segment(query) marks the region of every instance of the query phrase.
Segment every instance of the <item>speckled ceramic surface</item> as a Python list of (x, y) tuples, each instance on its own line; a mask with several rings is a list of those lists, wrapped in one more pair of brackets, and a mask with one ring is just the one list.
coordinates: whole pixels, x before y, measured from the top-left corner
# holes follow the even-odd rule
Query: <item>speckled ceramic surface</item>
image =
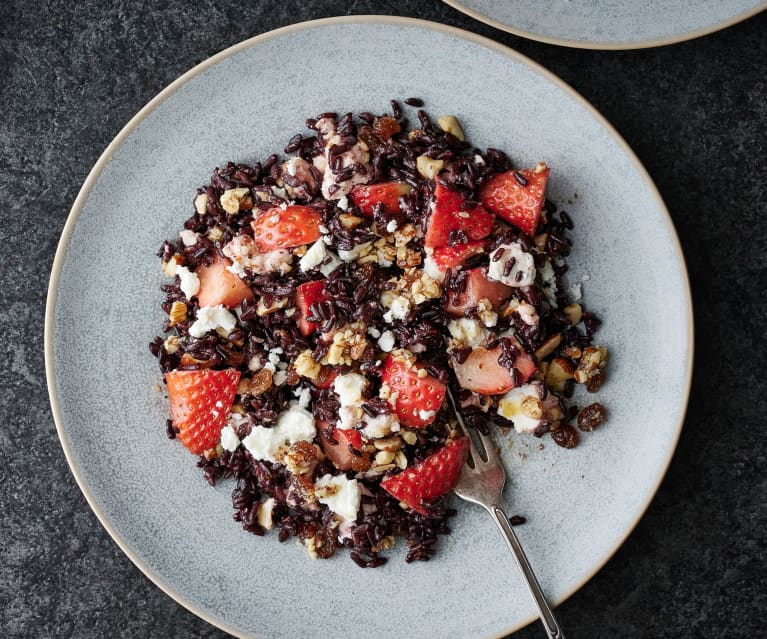
[(532, 620), (535, 608), (489, 516), (461, 502), (452, 535), (444, 539), (433, 562), (406, 565), (402, 547), (381, 570), (361, 570), (343, 553), (326, 562), (312, 561), (297, 543), (250, 536), (231, 520), (230, 485), (209, 489), (188, 453), (164, 436), (167, 401), (156, 388), (161, 376), (147, 346), (162, 322), (159, 263), (154, 254), (164, 238), (173, 236), (188, 213), (195, 187), (206, 182), (212, 168), (230, 159), (251, 161), (279, 150), (309, 116), (326, 110), (385, 111), (390, 97), (420, 96), (432, 114), (455, 113), (475, 145), (506, 148), (521, 165), (544, 159), (552, 168), (551, 197), (565, 204), (577, 224), (570, 282), (582, 282), (586, 303), (606, 320), (599, 339), (612, 350), (609, 378), (599, 397), (609, 410), (609, 422), (572, 452), (532, 438), (513, 437), (502, 445), (511, 480), (506, 492), (508, 511), (529, 518), (518, 533), (549, 597), (560, 602), (593, 575), (627, 536), (650, 501), (673, 454), (687, 400), (691, 359), (691, 311), (685, 269), (672, 225), (655, 188), (629, 149), (600, 116), (557, 79), (521, 56), (490, 41), (443, 26), (403, 19), (356, 17), (296, 25), (245, 42), (204, 63), (172, 85), (133, 119), (98, 162), (72, 209), (53, 268), (46, 328), (46, 360), (53, 409), (63, 446), (76, 477), (95, 512), (123, 550), (162, 589), (205, 619), (242, 637), (499, 637)]
[(658, 46), (689, 40), (730, 26), (767, 8), (767, 3), (762, 0), (648, 0), (641, 2), (634, 0), (521, 0), (444, 0), (450, 5), (477, 19), (496, 27), (527, 38), (565, 46), (596, 49), (628, 49)]

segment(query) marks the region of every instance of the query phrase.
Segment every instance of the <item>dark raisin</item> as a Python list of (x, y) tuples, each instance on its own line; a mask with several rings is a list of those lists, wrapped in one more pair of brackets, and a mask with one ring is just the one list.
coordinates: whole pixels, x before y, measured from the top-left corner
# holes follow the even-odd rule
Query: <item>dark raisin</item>
[(572, 448), (576, 447), (579, 441), (579, 435), (577, 430), (571, 425), (564, 425), (550, 434), (556, 444), (564, 448)]
[(577, 419), (579, 429), (583, 431), (589, 432), (604, 422), (606, 418), (606, 413), (604, 407), (599, 403), (592, 403), (580, 412)]

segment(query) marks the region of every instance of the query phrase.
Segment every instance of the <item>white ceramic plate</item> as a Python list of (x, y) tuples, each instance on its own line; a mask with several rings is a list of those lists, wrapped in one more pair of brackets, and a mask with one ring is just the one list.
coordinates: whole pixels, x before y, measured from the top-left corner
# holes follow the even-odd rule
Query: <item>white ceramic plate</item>
[(526, 38), (564, 46), (593, 49), (633, 49), (659, 46), (676, 43), (703, 36), (735, 24), (767, 8), (767, 3), (761, 0), (620, 0), (486, 0), (443, 0), (448, 4), (474, 18), (495, 27)]
[(402, 547), (382, 569), (361, 570), (343, 553), (326, 562), (312, 562), (300, 546), (246, 534), (232, 519), (229, 484), (210, 490), (187, 452), (164, 436), (167, 402), (156, 388), (161, 375), (146, 346), (162, 324), (159, 262), (154, 254), (163, 239), (174, 236), (190, 209), (194, 187), (206, 183), (211, 169), (230, 159), (254, 161), (282, 148), (307, 117), (327, 110), (386, 111), (391, 97), (420, 96), (434, 115), (456, 113), (474, 144), (507, 149), (521, 165), (544, 159), (553, 169), (550, 196), (565, 203), (576, 224), (573, 281), (582, 281), (587, 304), (606, 321), (598, 339), (611, 349), (610, 379), (599, 396), (610, 412), (609, 422), (573, 451), (519, 436), (502, 445), (511, 480), (506, 493), (509, 512), (528, 516), (519, 534), (548, 596), (559, 603), (576, 590), (602, 566), (633, 528), (654, 495), (675, 448), (687, 400), (692, 356), (691, 306), (684, 264), (671, 221), (649, 177), (618, 134), (578, 95), (546, 71), (515, 52), (468, 33), (428, 22), (381, 17), (352, 17), (304, 23), (265, 34), (224, 51), (181, 77), (136, 115), (110, 145), (85, 182), (67, 222), (53, 267), (46, 318), (46, 361), (52, 407), (64, 451), (80, 487), (104, 526), (134, 563), (165, 592), (205, 619), (241, 637), (351, 636), (364, 637), (499, 637), (533, 620), (535, 609), (491, 520), (475, 507), (460, 504), (452, 535), (445, 538), (434, 561), (406, 566)]

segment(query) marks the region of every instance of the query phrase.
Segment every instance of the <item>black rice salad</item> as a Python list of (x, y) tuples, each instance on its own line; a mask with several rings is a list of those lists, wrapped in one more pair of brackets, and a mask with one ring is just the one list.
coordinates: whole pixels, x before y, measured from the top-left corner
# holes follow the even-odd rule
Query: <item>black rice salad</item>
[(606, 419), (599, 402), (578, 409), (571, 401), (576, 383), (595, 393), (605, 380), (606, 349), (592, 343), (601, 321), (581, 306), (579, 286), (565, 286), (572, 219), (544, 197), (550, 167), (517, 168), (502, 150), (472, 148), (454, 115), (432, 120), (417, 99), (408, 99), (412, 111), (392, 100), (390, 115), (323, 113), (306, 121), (308, 132), (292, 136), (280, 157), (276, 153), (253, 165), (229, 163), (213, 172), (209, 184), (197, 190), (191, 213), (177, 239), (164, 242), (159, 252), (164, 273), (174, 281), (163, 286), (165, 322), (150, 347), (164, 373), (171, 409), (166, 432), (194, 453), (208, 483), (232, 479), (234, 519), (256, 536), (276, 527), (280, 542), (296, 536), (314, 557), (327, 558), (344, 546), (359, 566), (376, 568), (387, 561), (382, 554), (402, 536), (408, 548), (407, 561), (426, 560), (434, 554), (438, 535), (450, 533), (448, 496), (467, 457), (468, 440), (456, 431), (444, 398), (450, 387), (469, 426), (487, 433), (493, 424), (570, 448)]

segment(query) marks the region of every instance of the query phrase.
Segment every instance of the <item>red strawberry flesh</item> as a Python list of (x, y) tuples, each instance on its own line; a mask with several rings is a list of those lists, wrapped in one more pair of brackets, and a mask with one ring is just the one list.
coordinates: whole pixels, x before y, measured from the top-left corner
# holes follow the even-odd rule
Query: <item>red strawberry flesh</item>
[(240, 376), (240, 372), (233, 369), (218, 371), (208, 369), (201, 370), (174, 370), (165, 374), (173, 424), (178, 432), (178, 437), (187, 449), (194, 454), (200, 454), (214, 447), (219, 443), (221, 431), (227, 421), (236, 392)]
[(435, 187), (433, 207), (424, 239), (424, 246), (432, 248), (449, 245), (452, 232), (464, 231), (469, 240), (479, 240), (490, 234), (494, 221), (494, 216), (486, 211), (481, 204), (469, 208), (463, 197), (457, 192), (446, 187), (438, 181)]
[(468, 270), (466, 284), (463, 292), (449, 297), (445, 309), (448, 314), (458, 317), (463, 317), (468, 309), (476, 308), (482, 298), (486, 298), (495, 310), (500, 304), (511, 296), (513, 289), (503, 283), (490, 280), (481, 267)]
[[(494, 395), (504, 393), (512, 389), (515, 385), (510, 371), (499, 363), (498, 358), (502, 353), (501, 345), (491, 350), (483, 348), (475, 348), (461, 364), (454, 364), (454, 370), (458, 383), (462, 387), (482, 395)], [(521, 377), (518, 383), (523, 384), (536, 372), (536, 364), (514, 339), (515, 344), (521, 353), (514, 359), (514, 367)]]
[(195, 272), (200, 282), (200, 287), (196, 296), (200, 307), (222, 305), (231, 308), (238, 307), (243, 300), (252, 300), (254, 296), (253, 291), (244, 280), (226, 268), (232, 264), (229, 260), (216, 254), (212, 263), (208, 266), (202, 265), (197, 267)]
[(259, 250), (264, 253), (279, 249), (296, 247), (316, 241), (320, 236), (321, 214), (309, 206), (293, 205), (284, 209), (277, 207), (268, 210), (260, 214), (251, 224), (254, 231), (254, 240)]
[(532, 237), (535, 233), (540, 221), (540, 217), (545, 198), (545, 189), (550, 169), (541, 163), (537, 168), (517, 171), (510, 171), (496, 175), (481, 187), (479, 195), (482, 205), (489, 211), (509, 222)]
[(319, 323), (306, 319), (312, 316), (311, 309), (312, 305), (326, 301), (328, 298), (324, 295), (323, 291), (325, 280), (314, 280), (316, 281), (305, 282), (297, 287), (295, 303), (298, 313), (296, 323), (302, 335), (306, 337), (312, 334), (320, 325)]
[(386, 359), (382, 376), (382, 382), (390, 387), (390, 396), (397, 397), (395, 402), (390, 401), (393, 405), (399, 421), (403, 425), (414, 428), (421, 428), (433, 422), (443, 402), (447, 387), (437, 378), (427, 374), (423, 376), (425, 371), (418, 373), (424, 367), (419, 364), (408, 365), (407, 361), (399, 358), (397, 354), (392, 354)]
[(350, 196), (353, 202), (359, 209), (362, 214), (368, 217), (372, 217), (375, 205), (381, 204), (384, 211), (391, 214), (399, 212), (399, 198), (410, 191), (411, 187), (405, 182), (390, 182), (367, 185), (361, 185), (351, 189)]
[(414, 511), (426, 516), (430, 514), (425, 505), (450, 492), (458, 481), (468, 455), (469, 443), (468, 437), (464, 436), (450, 442), (417, 465), (382, 480), (381, 487)]

